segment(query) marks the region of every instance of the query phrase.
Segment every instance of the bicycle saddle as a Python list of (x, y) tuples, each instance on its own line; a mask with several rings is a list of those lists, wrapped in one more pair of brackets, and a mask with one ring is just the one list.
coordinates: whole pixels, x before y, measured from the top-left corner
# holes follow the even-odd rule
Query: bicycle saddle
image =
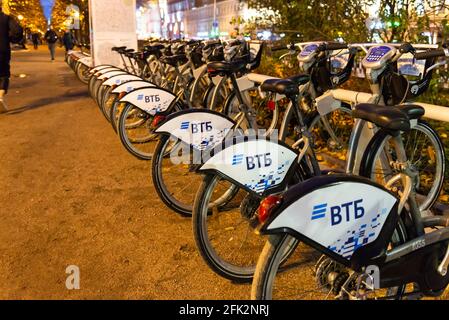
[(291, 80), (287, 79), (268, 79), (262, 83), (261, 87), (260, 87), (262, 91), (266, 91), (273, 92), (285, 95), (285, 96), (289, 96), (298, 95), (299, 93), (299, 89), (297, 84)]
[(295, 75), (287, 78), (285, 79), (290, 80), (298, 85), (298, 86), (307, 83), (310, 79), (310, 75), (306, 74), (297, 74), (299, 75)]
[(161, 59), (162, 62), (173, 66), (177, 66), (179, 64), (177, 63), (183, 64), (187, 62), (187, 58), (185, 54), (176, 54), (178, 55), (167, 56), (163, 56)]
[(406, 113), (410, 120), (414, 119), (418, 119), (422, 117), (425, 113), (425, 109), (422, 107), (418, 105), (408, 104), (403, 104), (405, 105), (400, 105), (394, 106), (405, 113)]
[(399, 108), (390, 106), (382, 106), (374, 104), (367, 104), (362, 104), (356, 105), (352, 113), (353, 117), (362, 119), (371, 122), (375, 124), (379, 127), (395, 131), (406, 131), (410, 130), (410, 120), (407, 114)]
[(112, 47), (111, 50), (114, 51), (121, 51), (126, 49), (126, 46), (122, 46), (120, 47)]
[(153, 44), (144, 46), (144, 50), (146, 51), (155, 52), (159, 51), (164, 48), (166, 47), (164, 46), (166, 45), (158, 43), (160, 44)]
[(229, 74), (237, 72), (243, 69), (245, 69), (247, 62), (248, 61), (242, 60), (235, 60), (237, 61), (232, 61), (228, 62), (224, 61), (211, 62), (207, 64), (207, 67), (208, 73), (212, 75), (212, 76), (220, 74)]

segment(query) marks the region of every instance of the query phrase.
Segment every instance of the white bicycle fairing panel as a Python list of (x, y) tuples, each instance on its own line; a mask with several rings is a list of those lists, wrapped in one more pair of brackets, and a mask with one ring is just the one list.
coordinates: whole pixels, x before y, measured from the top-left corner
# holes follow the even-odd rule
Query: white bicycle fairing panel
[(115, 71), (120, 71), (121, 69), (117, 67), (106, 67), (108, 68), (101, 69), (95, 72), (95, 74), (101, 75), (108, 72)]
[(166, 111), (171, 104), (176, 98), (176, 96), (169, 92), (158, 88), (141, 88), (133, 91), (124, 96), (120, 101), (123, 102), (127, 102), (152, 115), (162, 112)]
[(265, 190), (276, 186), (282, 183), (287, 173), (292, 165), (296, 160), (297, 154), (288, 148), (280, 144), (276, 141), (270, 141), (263, 138), (260, 139), (237, 143), (226, 147), (215, 154), (203, 164), (200, 170), (212, 169), (220, 172), (256, 193), (263, 194)]
[(101, 80), (108, 79), (117, 75), (123, 75), (128, 74), (124, 71), (120, 70), (115, 70), (117, 71), (111, 71), (103, 74), (96, 78), (99, 80)]
[(108, 68), (111, 68), (120, 69), (109, 65), (99, 65), (101, 66), (97, 66), (93, 68), (88, 72), (92, 74), (93, 74), (100, 71)]
[(267, 226), (267, 230), (282, 228), (290, 228), (336, 253), (346, 259), (350, 260), (355, 250), (376, 240), (389, 214), (397, 199), (389, 193), (371, 185), (357, 182), (343, 182), (318, 189), (302, 197), (284, 210)]
[(87, 67), (91, 67), (92, 65), (92, 57), (85, 57), (83, 58), (82, 58), (78, 61), (81, 63), (87, 66)]
[(104, 82), (103, 83), (102, 85), (107, 86), (119, 85), (125, 82), (133, 80), (141, 80), (143, 79), (139, 77), (134, 75), (128, 74), (122, 74), (110, 78)]
[(137, 89), (145, 87), (155, 87), (155, 85), (146, 81), (142, 80), (138, 80), (136, 81), (131, 81), (123, 83), (112, 90), (112, 94), (113, 93), (130, 92)]
[(207, 112), (195, 112), (181, 113), (163, 123), (155, 132), (166, 132), (186, 143), (199, 150), (204, 150), (213, 148), (224, 140), (229, 131), (234, 127), (235, 123), (223, 116), (205, 111)]

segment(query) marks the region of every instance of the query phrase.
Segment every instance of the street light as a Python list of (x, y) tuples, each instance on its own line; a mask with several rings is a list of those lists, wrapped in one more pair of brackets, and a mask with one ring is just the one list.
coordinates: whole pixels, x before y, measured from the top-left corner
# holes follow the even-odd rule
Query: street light
[(22, 21), (24, 19), (23, 15), (18, 15), (18, 17), (17, 17), (19, 21)]

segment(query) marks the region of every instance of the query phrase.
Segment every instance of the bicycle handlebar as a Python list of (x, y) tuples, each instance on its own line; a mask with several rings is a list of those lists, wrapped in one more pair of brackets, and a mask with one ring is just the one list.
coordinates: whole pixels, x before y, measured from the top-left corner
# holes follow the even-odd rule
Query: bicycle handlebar
[(349, 48), (347, 43), (331, 42), (327, 42), (329, 43), (325, 43), (321, 44), (318, 48), (318, 51), (328, 51), (345, 49)]
[(429, 58), (445, 56), (449, 56), (449, 50), (447, 49), (432, 49), (434, 50), (430, 50), (423, 52), (415, 53), (414, 57), (418, 60), (423, 60)]
[(287, 47), (285, 46), (280, 46), (276, 47), (271, 47), (271, 51), (274, 52), (276, 51), (287, 50)]

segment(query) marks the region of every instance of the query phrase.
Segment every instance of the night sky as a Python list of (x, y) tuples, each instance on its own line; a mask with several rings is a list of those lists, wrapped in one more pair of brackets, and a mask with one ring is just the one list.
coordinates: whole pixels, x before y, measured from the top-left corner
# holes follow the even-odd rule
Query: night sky
[(41, 0), (42, 5), (44, 10), (44, 13), (48, 20), (51, 16), (51, 13), (53, 5), (55, 0)]

